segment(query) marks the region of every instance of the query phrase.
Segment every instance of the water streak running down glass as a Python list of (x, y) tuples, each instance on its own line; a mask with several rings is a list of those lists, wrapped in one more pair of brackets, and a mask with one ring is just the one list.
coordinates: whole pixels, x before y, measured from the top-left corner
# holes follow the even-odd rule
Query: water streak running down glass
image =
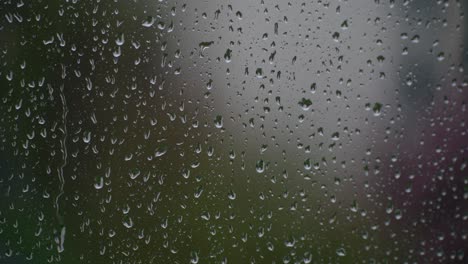
[(0, 263), (242, 263), (468, 263), (468, 68), (468, 2), (461, 0), (333, 0), (325, 1), (215, 0), (197, 1), (137, 0), (45, 1), (4, 0), (0, 5)]

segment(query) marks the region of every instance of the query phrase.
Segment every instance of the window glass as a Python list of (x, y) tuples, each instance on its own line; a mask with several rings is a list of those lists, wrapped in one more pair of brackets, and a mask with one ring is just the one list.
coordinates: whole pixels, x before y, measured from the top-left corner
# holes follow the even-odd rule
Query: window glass
[(428, 1), (418, 0), (352, 0), (326, 1), (216, 0), (194, 1), (141, 0), (45, 1), (3, 0), (0, 9), (0, 263), (456, 263), (466, 263), (468, 227), (468, 134), (467, 124), (468, 2), (461, 0)]

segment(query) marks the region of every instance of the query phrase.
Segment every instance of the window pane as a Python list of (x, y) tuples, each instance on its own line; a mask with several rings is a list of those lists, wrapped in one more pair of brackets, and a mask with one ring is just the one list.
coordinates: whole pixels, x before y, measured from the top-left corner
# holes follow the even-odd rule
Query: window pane
[(462, 0), (432, 1), (415, 0), (291, 1), (248, 0), (164, 1), (86, 1), (4, 0), (0, 5), (0, 258), (0, 263), (465, 263), (467, 258), (468, 183), (467, 86), (468, 41), (467, 2)]

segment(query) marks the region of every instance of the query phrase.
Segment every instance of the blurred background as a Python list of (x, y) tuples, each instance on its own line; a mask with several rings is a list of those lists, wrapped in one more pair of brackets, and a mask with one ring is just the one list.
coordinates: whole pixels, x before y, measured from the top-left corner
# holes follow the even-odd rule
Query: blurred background
[(156, 1), (4, 0), (0, 5), (0, 263), (467, 263), (468, 179), (467, 79), (468, 47), (468, 3), (462, 0), (426, 1), (363, 0), (349, 1), (279, 1), (257, 0)]

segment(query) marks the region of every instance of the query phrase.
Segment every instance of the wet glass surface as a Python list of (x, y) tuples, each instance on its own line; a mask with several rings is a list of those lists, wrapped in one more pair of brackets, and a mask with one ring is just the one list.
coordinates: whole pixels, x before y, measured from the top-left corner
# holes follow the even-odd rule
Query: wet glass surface
[(103, 1), (20, 1), (6, 0), (0, 6), (0, 263), (467, 263), (468, 179), (467, 78), (468, 44), (467, 2), (462, 0), (430, 1), (417, 0), (289, 1), (248, 0), (230, 1)]

